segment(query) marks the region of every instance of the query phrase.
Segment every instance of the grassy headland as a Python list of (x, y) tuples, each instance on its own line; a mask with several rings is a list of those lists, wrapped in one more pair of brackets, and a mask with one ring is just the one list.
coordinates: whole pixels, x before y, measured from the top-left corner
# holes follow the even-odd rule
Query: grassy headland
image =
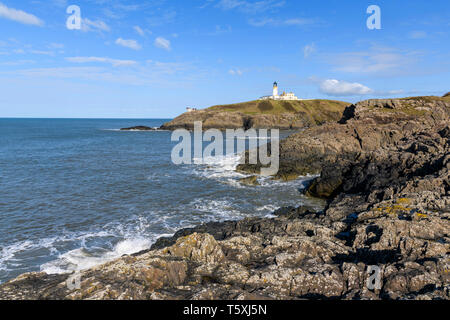
[(247, 128), (251, 127), (258, 128), (273, 128), (288, 129), (309, 127), (321, 124), (330, 121), (336, 121), (340, 119), (345, 108), (349, 103), (340, 101), (328, 100), (275, 101), (273, 100), (255, 100), (253, 101), (224, 105), (218, 105), (202, 110), (182, 114), (170, 122), (162, 126), (166, 129), (187, 128), (193, 128), (193, 121), (202, 121), (205, 128)]

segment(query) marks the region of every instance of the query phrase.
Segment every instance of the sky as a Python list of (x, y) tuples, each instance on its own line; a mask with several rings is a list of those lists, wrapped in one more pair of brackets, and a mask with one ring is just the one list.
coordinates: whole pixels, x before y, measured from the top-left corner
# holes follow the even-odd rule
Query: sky
[[(271, 94), (273, 81), (277, 81), (281, 90), (292, 91), (301, 99), (330, 99), (354, 102), (367, 99), (444, 94), (450, 90), (450, 2), (446, 0), (423, 1), (413, 0), (366, 1), (362, 0), (322, 0), (310, 1), (288, 0), (73, 0), (0, 0), (0, 117), (85, 118), (172, 118), (185, 111), (186, 107), (205, 108), (214, 105), (247, 101)], [(80, 7), (80, 29), (69, 29), (66, 24), (74, 11), (66, 12), (71, 4)], [(380, 28), (368, 28), (367, 20), (375, 13), (367, 10), (372, 4), (380, 8)]]

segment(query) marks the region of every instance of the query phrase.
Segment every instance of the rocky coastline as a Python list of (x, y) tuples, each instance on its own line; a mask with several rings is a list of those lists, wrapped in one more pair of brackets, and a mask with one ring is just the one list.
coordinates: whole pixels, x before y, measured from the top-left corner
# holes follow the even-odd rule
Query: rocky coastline
[[(321, 174), (304, 191), (307, 195), (328, 199), (324, 210), (317, 212), (305, 207), (285, 207), (274, 212), (275, 218), (248, 218), (243, 220), (212, 223), (178, 231), (174, 236), (160, 239), (148, 250), (121, 258), (81, 272), (77, 288), (66, 285), (72, 275), (48, 275), (44, 273), (27, 273), (0, 286), (0, 299), (346, 299), (394, 299), (448, 300), (450, 296), (449, 272), (450, 244), (450, 96), (446, 97), (422, 97), (363, 101), (347, 107), (338, 121), (312, 127), (288, 137), (280, 144), (280, 170), (276, 178), (288, 180), (309, 173)], [(381, 283), (379, 288), (368, 288), (368, 269), (372, 266), (379, 268)], [(260, 166), (240, 165), (238, 170), (257, 174)]]

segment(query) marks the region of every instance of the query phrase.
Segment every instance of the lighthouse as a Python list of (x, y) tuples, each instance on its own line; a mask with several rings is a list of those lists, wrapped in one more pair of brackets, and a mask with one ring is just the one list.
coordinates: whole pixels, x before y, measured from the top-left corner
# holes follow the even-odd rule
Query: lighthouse
[(283, 100), (288, 101), (301, 100), (303, 99), (299, 99), (293, 92), (284, 92), (280, 95), (279, 96), (278, 86), (277, 82), (274, 82), (273, 85), (273, 94), (270, 96), (264, 96), (259, 99), (260, 100)]

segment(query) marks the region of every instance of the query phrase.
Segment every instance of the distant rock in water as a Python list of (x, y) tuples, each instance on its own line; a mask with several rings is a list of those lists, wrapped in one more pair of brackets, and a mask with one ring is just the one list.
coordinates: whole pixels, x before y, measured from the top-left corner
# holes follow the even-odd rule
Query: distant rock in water
[(126, 128), (122, 128), (119, 130), (124, 131), (156, 131), (157, 129), (151, 127), (143, 126), (136, 126), (134, 127)]

